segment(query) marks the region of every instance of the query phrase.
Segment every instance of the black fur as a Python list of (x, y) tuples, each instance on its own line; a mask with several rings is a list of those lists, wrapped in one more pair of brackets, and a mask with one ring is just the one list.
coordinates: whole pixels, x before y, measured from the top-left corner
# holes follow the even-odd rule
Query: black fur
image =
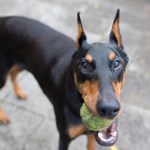
[[(74, 82), (74, 78), (73, 74), (77, 72), (78, 78), (78, 82), (82, 83), (86, 80), (94, 81), (98, 79), (102, 87), (112, 88), (111, 81), (116, 79), (114, 79), (109, 67), (110, 61), (102, 57), (108, 57), (109, 52), (113, 50), (119, 58), (123, 61), (124, 67), (126, 67), (127, 61), (125, 63), (126, 55), (124, 52), (117, 52), (116, 44), (112, 43), (107, 44), (99, 43), (93, 44), (83, 43), (86, 39), (85, 32), (80, 40), (80, 46), (77, 50), (76, 42), (70, 38), (37, 21), (30, 19), (22, 17), (5, 17), (0, 19), (0, 88), (5, 84), (6, 76), (11, 67), (16, 64), (29, 71), (34, 75), (40, 86), (43, 91), (52, 103), (54, 107), (56, 118), (57, 127), (60, 134), (59, 150), (66, 150), (70, 142), (73, 138), (70, 138), (68, 131), (69, 127), (78, 125), (82, 124), (80, 116), (80, 108), (83, 102), (82, 95), (78, 91), (76, 87)], [(89, 64), (91, 70), (87, 71), (81, 71), (80, 65), (86, 54), (93, 55), (94, 61)], [(107, 72), (101, 71), (107, 66)], [(81, 21), (78, 14), (79, 24)]]

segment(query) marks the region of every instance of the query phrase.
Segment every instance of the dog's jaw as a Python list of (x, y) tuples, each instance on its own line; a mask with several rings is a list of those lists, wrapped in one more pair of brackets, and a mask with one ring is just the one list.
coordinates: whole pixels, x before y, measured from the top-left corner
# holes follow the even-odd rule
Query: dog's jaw
[(94, 132), (95, 138), (98, 143), (103, 146), (111, 146), (116, 143), (116, 142), (118, 138), (117, 127), (118, 119), (114, 120), (110, 127), (107, 128), (107, 129), (100, 131)]

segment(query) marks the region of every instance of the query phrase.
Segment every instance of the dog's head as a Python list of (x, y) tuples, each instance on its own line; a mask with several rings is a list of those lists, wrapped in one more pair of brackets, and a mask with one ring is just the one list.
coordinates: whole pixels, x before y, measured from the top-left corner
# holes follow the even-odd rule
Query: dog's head
[(126, 67), (128, 62), (128, 58), (123, 45), (119, 27), (119, 10), (118, 10), (112, 26), (112, 28), (109, 39), (109, 43), (96, 43), (88, 44), (87, 41), (86, 35), (83, 29), (82, 23), (80, 18), (80, 14), (78, 12), (78, 35), (77, 37), (78, 49), (74, 55), (72, 63), (73, 65), (74, 81), (77, 89), (82, 96), (83, 100), (86, 104), (92, 113), (96, 114), (95, 115), (107, 118), (114, 120), (113, 121), (112, 125), (107, 129), (103, 131), (99, 132), (95, 132), (95, 136), (99, 144), (109, 146), (115, 143), (117, 139), (117, 129), (116, 131), (117, 123), (117, 118), (121, 111), (120, 96), (121, 89), (124, 83), (126, 71)]

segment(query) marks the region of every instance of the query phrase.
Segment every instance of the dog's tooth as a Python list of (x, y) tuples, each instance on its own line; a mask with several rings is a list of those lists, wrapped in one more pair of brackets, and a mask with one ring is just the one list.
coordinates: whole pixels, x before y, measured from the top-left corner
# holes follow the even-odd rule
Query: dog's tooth
[(103, 134), (100, 132), (99, 131), (98, 136), (101, 140), (103, 138)]
[(101, 138), (102, 141), (107, 142), (107, 139), (103, 138)]
[(109, 141), (113, 140), (113, 137), (111, 137), (107, 140)]
[(111, 132), (110, 134), (115, 137), (117, 134), (117, 132), (115, 131)]
[[(101, 140), (104, 142), (109, 142), (113, 140), (113, 137), (105, 138), (101, 137)], [(100, 134), (100, 136), (101, 136), (101, 135)]]

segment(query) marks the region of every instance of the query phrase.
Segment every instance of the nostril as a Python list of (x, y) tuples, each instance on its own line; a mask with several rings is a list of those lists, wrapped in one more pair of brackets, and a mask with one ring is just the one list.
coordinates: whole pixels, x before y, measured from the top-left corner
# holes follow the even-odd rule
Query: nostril
[(102, 109), (101, 112), (104, 113), (107, 111), (104, 109)]
[(100, 111), (100, 116), (102, 117), (106, 115), (107, 112), (103, 107)]
[(117, 116), (119, 112), (119, 108), (115, 109), (114, 109), (113, 113), (112, 111), (112, 116)]
[(115, 109), (114, 112), (114, 113), (118, 113), (119, 111), (119, 109)]
[(97, 104), (97, 111), (101, 117), (104, 117), (111, 118), (111, 119), (118, 115), (120, 109), (120, 105), (117, 100), (110, 100), (112, 101), (108, 100), (100, 100)]

